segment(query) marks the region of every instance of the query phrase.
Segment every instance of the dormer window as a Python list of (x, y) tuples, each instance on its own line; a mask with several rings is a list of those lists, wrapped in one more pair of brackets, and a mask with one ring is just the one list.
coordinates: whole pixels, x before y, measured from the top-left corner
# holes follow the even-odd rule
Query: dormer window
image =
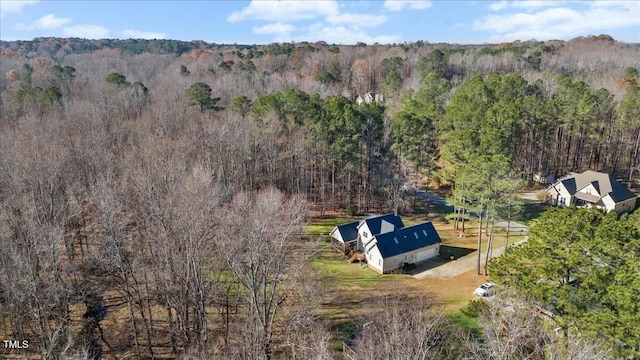
[(369, 234), (365, 231), (363, 231), (363, 237), (368, 238), (369, 236)]

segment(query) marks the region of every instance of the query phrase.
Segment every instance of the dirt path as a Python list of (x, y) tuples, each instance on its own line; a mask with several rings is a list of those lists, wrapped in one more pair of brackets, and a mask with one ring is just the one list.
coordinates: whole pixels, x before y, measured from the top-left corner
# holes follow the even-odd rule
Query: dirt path
[[(467, 272), (476, 268), (477, 264), (477, 252), (475, 252), (459, 259), (450, 261), (412, 276), (417, 279), (434, 278), (447, 279)], [(504, 252), (505, 248), (504, 246), (492, 250), (492, 257), (500, 256)], [(481, 259), (483, 263), (486, 256), (486, 252), (481, 253)], [(526, 239), (518, 242), (515, 244), (519, 244), (527, 240)], [(434, 260), (438, 262), (442, 260)]]

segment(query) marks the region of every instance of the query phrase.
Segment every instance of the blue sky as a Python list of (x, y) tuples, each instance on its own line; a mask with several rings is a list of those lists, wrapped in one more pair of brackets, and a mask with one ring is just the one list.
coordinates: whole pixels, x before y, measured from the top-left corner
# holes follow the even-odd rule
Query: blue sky
[(640, 1), (532, 1), (425, 1), (380, 0), (376, 1), (296, 0), (210, 1), (116, 1), (0, 0), (0, 40), (30, 40), (37, 37), (126, 38), (161, 38), (183, 40), (201, 40), (218, 43), (258, 44), (279, 42), (324, 40), (329, 43), (353, 44), (360, 41), (371, 44), (375, 42), (388, 43), (423, 40), (434, 43), (439, 42), (466, 44), (494, 43), (518, 40), (567, 40), (579, 36), (608, 34), (620, 41), (640, 43)]

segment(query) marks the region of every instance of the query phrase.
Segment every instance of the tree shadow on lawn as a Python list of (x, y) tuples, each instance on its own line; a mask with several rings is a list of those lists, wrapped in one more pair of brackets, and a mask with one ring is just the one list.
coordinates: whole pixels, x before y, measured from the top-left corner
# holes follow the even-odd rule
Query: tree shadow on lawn
[(458, 259), (470, 254), (476, 251), (476, 249), (459, 247), (447, 245), (440, 245), (440, 257), (451, 260), (451, 256), (455, 257), (452, 259)]
[(546, 204), (542, 204), (538, 202), (525, 202), (523, 209), (522, 215), (515, 220), (521, 222), (528, 226), (531, 222), (537, 218), (544, 212), (550, 208), (550, 206)]
[(424, 261), (417, 264), (413, 264), (405, 268), (404, 273), (414, 276), (413, 275), (432, 269), (470, 254), (476, 251), (476, 249), (458, 247), (446, 245), (441, 245), (439, 256)]

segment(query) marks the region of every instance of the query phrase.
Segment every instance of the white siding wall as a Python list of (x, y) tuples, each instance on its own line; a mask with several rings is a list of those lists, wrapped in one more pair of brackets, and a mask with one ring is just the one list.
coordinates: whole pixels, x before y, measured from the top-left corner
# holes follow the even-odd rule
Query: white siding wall
[(373, 234), (371, 234), (371, 232), (367, 224), (363, 223), (358, 229), (359, 239), (358, 244), (357, 246), (359, 251), (364, 251), (364, 244), (368, 243), (372, 238)]
[(549, 189), (548, 195), (552, 197), (551, 203), (556, 205), (566, 207), (564, 206), (569, 206), (574, 203), (574, 199), (564, 186), (563, 184), (559, 182)]
[(337, 230), (337, 228), (331, 232), (330, 236), (334, 237), (335, 239), (343, 243), (344, 243), (344, 239), (343, 241), (340, 231)]
[(383, 260), (380, 252), (376, 245), (374, 247), (369, 250), (366, 254), (367, 262), (368, 266), (380, 273), (383, 273)]
[(624, 212), (628, 212), (633, 211), (636, 203), (636, 198), (633, 198), (619, 203), (615, 205), (615, 211), (620, 214)]
[(588, 184), (588, 185), (577, 191), (579, 192), (587, 194), (594, 195), (600, 197), (600, 195), (593, 185), (592, 184)]
[(392, 223), (385, 221), (387, 220), (383, 220), (382, 219), (381, 224), (380, 234), (384, 234), (389, 232), (393, 232), (395, 227), (394, 226)]
[[(410, 252), (397, 255), (389, 258), (385, 258), (383, 263), (384, 267), (382, 272), (387, 272), (402, 266), (406, 263), (411, 264), (426, 260), (439, 255), (439, 248), (440, 244), (436, 244), (428, 247), (423, 248)], [(422, 259), (418, 257), (422, 255)], [(377, 250), (377, 246), (375, 249)]]
[(615, 202), (613, 200), (610, 196), (610, 195), (606, 194), (601, 200), (602, 202), (605, 206), (606, 211), (611, 211), (615, 210), (617, 211)]
[(439, 255), (439, 244), (436, 244), (423, 249), (417, 253), (416, 258), (416, 262), (422, 261)]
[(358, 231), (359, 235), (363, 241), (363, 243), (366, 243), (372, 238), (373, 234), (371, 234), (371, 232), (367, 224), (363, 222), (362, 226), (359, 227)]

